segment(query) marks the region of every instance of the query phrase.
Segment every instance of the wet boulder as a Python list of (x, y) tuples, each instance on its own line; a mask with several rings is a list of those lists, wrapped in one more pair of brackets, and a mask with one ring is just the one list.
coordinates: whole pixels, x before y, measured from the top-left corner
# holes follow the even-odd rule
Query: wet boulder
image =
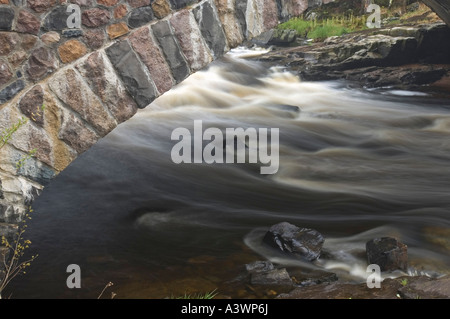
[(260, 285), (283, 286), (292, 286), (293, 282), (289, 274), (285, 268), (281, 268), (279, 269), (274, 269), (267, 271), (263, 271), (251, 273), (250, 282), (253, 285)]
[(324, 241), (324, 237), (317, 231), (313, 229), (301, 228), (287, 222), (282, 222), (271, 227), (265, 235), (263, 239), (264, 243), (283, 252), (296, 257), (310, 261), (316, 260), (320, 255)]
[(338, 276), (334, 273), (328, 271), (320, 270), (307, 271), (299, 268), (293, 269), (287, 269), (294, 283), (298, 286), (306, 287), (308, 286), (317, 285), (323, 283), (330, 283), (334, 282), (338, 280)]
[(255, 262), (248, 264), (245, 265), (246, 271), (251, 274), (254, 273), (265, 272), (270, 271), (275, 269), (274, 265), (269, 261), (255, 261)]
[(268, 47), (272, 45), (283, 46), (290, 46), (295, 45), (298, 35), (295, 30), (285, 30), (271, 29), (271, 30), (264, 32), (258, 36), (251, 39), (251, 43), (259, 46)]
[(381, 271), (391, 271), (399, 269), (405, 271), (407, 270), (407, 263), (408, 259), (407, 252), (407, 246), (399, 241), (395, 238), (389, 237), (383, 237), (381, 238), (376, 238), (371, 240), (366, 243), (366, 251), (367, 259), (369, 264), (376, 264), (380, 267)]
[(255, 285), (281, 286), (292, 286), (293, 284), (292, 278), (285, 268), (277, 268), (269, 261), (256, 261), (245, 265), (246, 270), (249, 280), (250, 284)]

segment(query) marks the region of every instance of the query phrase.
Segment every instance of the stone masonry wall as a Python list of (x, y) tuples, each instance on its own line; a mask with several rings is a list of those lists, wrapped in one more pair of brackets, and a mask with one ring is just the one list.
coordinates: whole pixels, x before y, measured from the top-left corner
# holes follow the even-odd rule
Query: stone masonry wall
[[(163, 19), (177, 11), (186, 7), (191, 8), (200, 0), (0, 0), (0, 104), (8, 102), (30, 85), (38, 82), (62, 67), (89, 53), (99, 49), (116, 39), (128, 34), (133, 30), (153, 21)], [(220, 20), (227, 29), (227, 39), (232, 46), (243, 41), (242, 35), (238, 35), (238, 27), (242, 29), (249, 18), (248, 32), (250, 36), (257, 34), (263, 28), (279, 18), (284, 21), (289, 17), (301, 13), (308, 7), (308, 3), (316, 5), (317, 1), (299, 0), (213, 0), (219, 10)], [(70, 4), (76, 4), (80, 10), (80, 27), (69, 28), (67, 21), (74, 11), (67, 9)], [(280, 11), (270, 18), (270, 11), (275, 8)], [(261, 13), (269, 20), (261, 22)], [(237, 34), (237, 39), (231, 36)]]
[[(160, 95), (242, 42), (276, 26), (279, 22), (300, 14), (308, 8), (308, 0), (106, 0), (72, 0), (68, 3), (61, 0), (0, 0), (0, 133), (22, 118), (30, 120), (13, 135), (10, 142), (0, 149), (0, 235), (14, 228), (6, 223), (16, 223), (43, 187), (78, 156), (122, 122), (133, 116), (139, 108), (144, 108)], [(81, 28), (67, 28), (67, 5), (76, 3), (81, 9)], [(19, 168), (15, 164), (35, 148), (36, 153)]]

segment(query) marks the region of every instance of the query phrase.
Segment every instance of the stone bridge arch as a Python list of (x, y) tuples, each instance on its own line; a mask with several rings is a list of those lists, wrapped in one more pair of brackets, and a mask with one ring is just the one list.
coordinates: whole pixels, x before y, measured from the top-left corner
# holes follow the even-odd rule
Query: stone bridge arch
[[(0, 131), (4, 131), (22, 119), (28, 120), (0, 150), (0, 223), (16, 223), (32, 201), (49, 181), (72, 162), (78, 156), (121, 123), (132, 117), (139, 108), (144, 108), (159, 96), (224, 54), (230, 49), (294, 16), (298, 16), (308, 8), (308, 0), (96, 0), (70, 0), (69, 4), (61, 0), (0, 0), (0, 15), (5, 18), (0, 23), (0, 60), (1, 73), (0, 82)], [(67, 29), (67, 19), (71, 13), (66, 7), (73, 2), (81, 7), (81, 28)], [(18, 168), (16, 164), (34, 149), (36, 153)]]
[[(234, 47), (292, 17), (301, 15), (309, 6), (316, 6), (332, 0), (0, 0), (0, 131), (4, 131), (23, 118), (28, 120), (5, 146), (0, 140), (0, 226), (16, 222), (45, 185), (77, 157), (118, 125), (133, 116), (139, 108), (144, 108), (159, 96)], [(450, 14), (447, 0), (423, 0), (448, 23)], [(67, 19), (71, 13), (66, 7), (75, 3), (81, 10), (81, 27), (67, 29)], [(15, 165), (35, 149), (36, 153), (19, 168)], [(4, 228), (0, 227), (0, 235), (5, 233)]]

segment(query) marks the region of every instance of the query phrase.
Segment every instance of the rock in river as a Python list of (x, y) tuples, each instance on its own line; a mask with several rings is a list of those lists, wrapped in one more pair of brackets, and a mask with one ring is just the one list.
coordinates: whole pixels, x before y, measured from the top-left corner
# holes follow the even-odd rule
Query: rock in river
[(369, 265), (370, 264), (376, 264), (380, 266), (381, 271), (389, 271), (399, 269), (406, 271), (408, 258), (407, 253), (407, 246), (399, 241), (395, 238), (389, 237), (383, 237), (381, 238), (376, 238), (371, 240), (366, 243), (366, 252)]
[(293, 285), (292, 279), (289, 274), (285, 268), (275, 269), (267, 271), (259, 272), (252, 273), (251, 276), (250, 283), (254, 285), (270, 285), (285, 286), (289, 286)]
[(255, 262), (248, 264), (245, 265), (245, 267), (248, 273), (252, 274), (253, 273), (265, 272), (270, 271), (275, 269), (274, 265), (269, 261), (255, 261)]
[(305, 228), (300, 228), (287, 222), (282, 222), (272, 226), (266, 234), (263, 240), (263, 242), (288, 254), (310, 261), (316, 260), (320, 255), (324, 240), (323, 236), (316, 230)]

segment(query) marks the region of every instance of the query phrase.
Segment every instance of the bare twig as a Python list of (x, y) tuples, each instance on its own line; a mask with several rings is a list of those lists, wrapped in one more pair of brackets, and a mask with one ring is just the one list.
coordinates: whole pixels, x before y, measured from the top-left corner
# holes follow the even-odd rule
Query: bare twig
[(113, 286), (113, 284), (114, 283), (110, 282), (109, 283), (105, 285), (105, 286), (100, 294), (97, 299), (100, 299), (103, 294), (107, 288)]

